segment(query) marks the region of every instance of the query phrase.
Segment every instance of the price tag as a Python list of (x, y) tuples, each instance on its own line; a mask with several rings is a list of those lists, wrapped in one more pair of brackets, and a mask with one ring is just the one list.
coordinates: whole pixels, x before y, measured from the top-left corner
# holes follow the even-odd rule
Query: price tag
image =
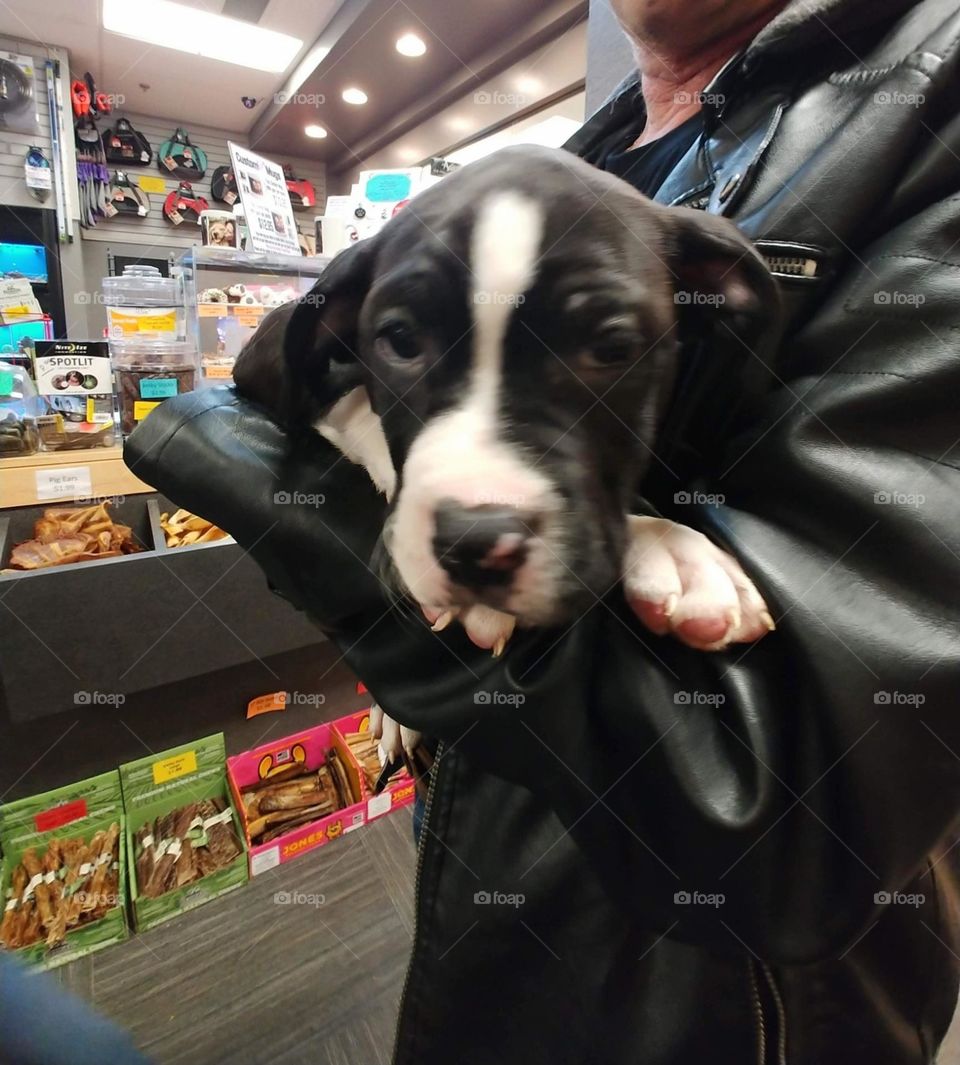
[(139, 176), (137, 180), (137, 184), (142, 191), (149, 193), (164, 194), (166, 185), (162, 177)]
[(386, 813), (390, 810), (392, 802), (392, 797), (390, 793), (385, 791), (379, 795), (375, 796), (368, 800), (367, 809), (368, 818), (372, 819)]
[(285, 709), (287, 701), (287, 692), (280, 691), (257, 697), (249, 701), (246, 715), (247, 719), (269, 712)]
[(276, 867), (280, 864), (280, 855), (279, 846), (274, 846), (266, 850), (258, 853), (251, 854), (250, 861), (250, 871), (252, 877), (268, 871)]
[(228, 311), (228, 305), (220, 302), (213, 302), (209, 303), (198, 303), (198, 313), (200, 318), (211, 317), (215, 318), (227, 316)]
[(140, 383), (140, 396), (145, 399), (158, 399), (169, 398), (178, 394), (178, 383), (175, 377), (170, 378), (141, 378)]
[(40, 468), (35, 471), (36, 492), (38, 501), (61, 499), (90, 498), (93, 496), (91, 471), (88, 465), (62, 468)]
[(152, 769), (154, 784), (160, 784), (197, 771), (197, 759), (195, 751), (188, 751), (154, 763)]
[(232, 379), (232, 367), (227, 365), (214, 365), (205, 368), (205, 376), (209, 379)]
[(151, 402), (145, 401), (135, 401), (134, 406), (134, 418), (135, 422), (139, 422), (143, 420), (159, 405), (160, 401), (155, 401)]
[(239, 326), (251, 328), (257, 328), (260, 321), (261, 313), (259, 310), (249, 307), (243, 307), (237, 309), (233, 314)]

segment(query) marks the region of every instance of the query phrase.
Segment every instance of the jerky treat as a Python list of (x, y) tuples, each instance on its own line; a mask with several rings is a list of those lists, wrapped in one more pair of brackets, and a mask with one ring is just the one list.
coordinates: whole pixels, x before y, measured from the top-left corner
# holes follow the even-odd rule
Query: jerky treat
[(249, 838), (256, 843), (266, 842), (292, 829), (319, 819), (352, 804), (354, 800), (346, 771), (336, 751), (332, 749), (326, 754), (326, 762), (316, 769), (308, 770), (302, 766), (287, 766), (280, 772), (271, 775), (268, 780), (244, 787), (241, 791), (243, 810)]
[(0, 941), (9, 949), (29, 946), (43, 939), (48, 947), (57, 946), (72, 928), (97, 920), (117, 904), (119, 825), (115, 823), (108, 830), (96, 833), (88, 845), (78, 838), (50, 840), (42, 858), (38, 857), (36, 848), (28, 848), (13, 869), (0, 934)]
[(170, 891), (185, 886), (229, 865), (243, 851), (231, 827), (232, 811), (222, 799), (208, 799), (181, 807), (141, 827), (135, 835), (137, 845), (135, 863), (139, 891), (142, 896), (156, 898)]
[(171, 396), (194, 390), (196, 372), (193, 366), (170, 367), (159, 364), (155, 366), (127, 367), (117, 367), (116, 373), (122, 432), (126, 435), (131, 433), (138, 422), (147, 416), (153, 404)]

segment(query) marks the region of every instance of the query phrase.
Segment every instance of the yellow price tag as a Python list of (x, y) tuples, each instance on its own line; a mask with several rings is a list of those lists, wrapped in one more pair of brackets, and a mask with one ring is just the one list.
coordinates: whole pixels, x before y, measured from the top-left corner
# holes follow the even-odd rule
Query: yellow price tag
[(143, 420), (158, 406), (160, 401), (134, 401), (134, 419), (137, 423)]
[(154, 763), (152, 768), (154, 783), (160, 784), (197, 771), (197, 759), (195, 751), (188, 751)]

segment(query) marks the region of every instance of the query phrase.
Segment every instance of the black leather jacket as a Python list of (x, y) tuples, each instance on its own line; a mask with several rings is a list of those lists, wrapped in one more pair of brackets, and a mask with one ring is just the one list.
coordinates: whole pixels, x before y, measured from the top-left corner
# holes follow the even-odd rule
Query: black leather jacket
[[(144, 479), (229, 529), (257, 558), (278, 590), (319, 619), (391, 715), (442, 739), (418, 864), (417, 930), (398, 1030), (397, 1065), (615, 1065), (764, 1065), (914, 1065), (932, 1061), (957, 999), (960, 764), (960, 9), (957, 0), (793, 2), (705, 93), (706, 132), (657, 196), (732, 216), (782, 276), (790, 323), (766, 396), (742, 433), (707, 444), (697, 432), (731, 368), (701, 360), (682, 380), (660, 452), (671, 472), (652, 476), (643, 493), (666, 514), (705, 529), (737, 556), (771, 605), (779, 630), (755, 646), (709, 656), (645, 634), (615, 592), (568, 630), (522, 634), (496, 662), (451, 628), (441, 638), (390, 605), (365, 566), (379, 527), (381, 503), (363, 477), (320, 439), (288, 461), (281, 429), (225, 388), (166, 402), (130, 439), (127, 460)], [(571, 147), (594, 159), (621, 126), (636, 90), (628, 88), (580, 131)], [(275, 491), (323, 493), (323, 507), (273, 504)], [(723, 495), (719, 509), (679, 503), (697, 492)]]

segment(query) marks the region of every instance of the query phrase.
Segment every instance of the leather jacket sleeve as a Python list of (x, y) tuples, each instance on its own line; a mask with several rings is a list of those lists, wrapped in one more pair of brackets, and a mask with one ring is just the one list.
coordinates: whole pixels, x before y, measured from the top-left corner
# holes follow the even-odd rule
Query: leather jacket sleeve
[[(226, 528), (257, 558), (275, 587), (330, 631), (378, 701), (398, 720), (456, 745), (463, 756), (543, 793), (604, 876), (614, 899), (666, 934), (790, 963), (834, 956), (867, 932), (886, 897), (925, 872), (957, 821), (960, 786), (960, 535), (958, 302), (960, 201), (953, 197), (918, 210), (864, 249), (811, 318), (784, 346), (775, 384), (745, 433), (728, 442), (713, 480), (698, 487), (723, 497), (723, 505), (669, 515), (707, 531), (737, 557), (769, 602), (779, 629), (756, 645), (709, 656), (645, 633), (615, 591), (567, 630), (518, 634), (499, 662), (476, 650), (455, 627), (435, 636), (411, 608), (392, 602), (368, 567), (384, 505), (364, 476), (322, 440), (288, 458), (282, 431), (260, 410), (223, 388), (166, 401), (130, 438), (126, 460), (141, 478)], [(915, 294), (912, 303), (876, 293)], [(935, 893), (934, 875), (919, 881)]]

